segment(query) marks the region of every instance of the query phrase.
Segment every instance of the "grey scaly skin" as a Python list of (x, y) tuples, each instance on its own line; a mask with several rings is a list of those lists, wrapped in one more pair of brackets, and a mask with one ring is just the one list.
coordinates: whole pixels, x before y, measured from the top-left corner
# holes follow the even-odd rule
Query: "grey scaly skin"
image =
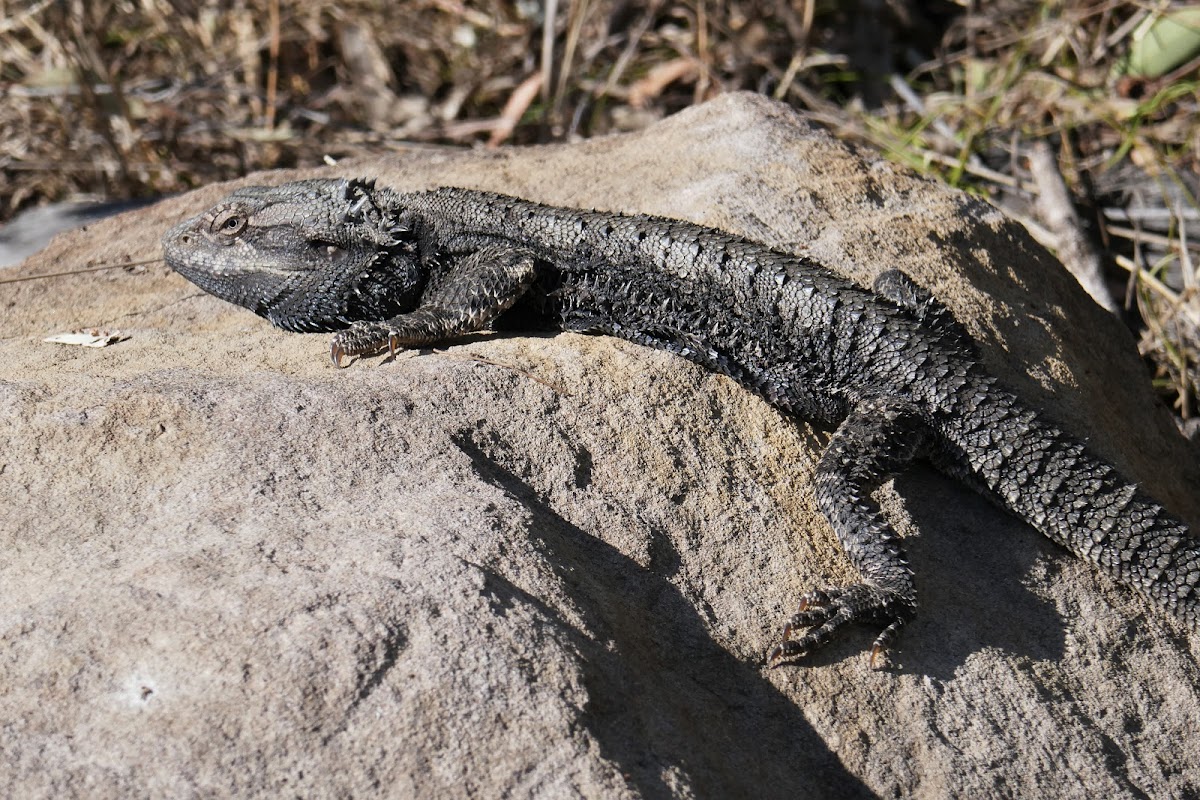
[(920, 457), (928, 460), (1196, 629), (1200, 624), (1200, 541), (1189, 536), (1187, 527), (1064, 432), (1028, 408), (982, 369), (970, 338), (945, 307), (900, 271), (883, 273), (871, 292), (854, 286), (813, 261), (681, 221), (554, 208), (495, 194), (457, 189), (401, 194), (357, 180), (312, 180), (280, 186), (243, 188), (209, 211), (172, 228), (163, 239), (169, 266), (208, 292), (250, 309), (288, 331), (334, 331), (331, 359), (445, 342), (502, 321), (527, 328), (553, 328), (611, 335), (676, 354), (738, 381), (783, 411), (836, 428), (815, 470), (815, 497), (863, 582), (807, 593), (769, 658), (773, 662), (803, 655), (825, 643), (847, 622), (867, 622), (882, 628), (872, 648), (872, 662), (915, 614), (917, 593), (900, 540), (870, 495), (882, 482)]

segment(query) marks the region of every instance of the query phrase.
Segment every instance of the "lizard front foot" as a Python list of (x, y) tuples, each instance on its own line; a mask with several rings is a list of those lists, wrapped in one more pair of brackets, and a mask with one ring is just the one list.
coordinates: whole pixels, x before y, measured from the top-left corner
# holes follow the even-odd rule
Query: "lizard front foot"
[[(915, 614), (915, 601), (896, 592), (866, 584), (816, 590), (803, 597), (796, 612), (785, 625), (782, 633), (783, 641), (770, 651), (767, 660), (773, 667), (782, 661), (806, 655), (830, 641), (837, 630), (851, 622), (883, 623), (885, 627), (875, 640), (871, 652), (871, 667), (875, 666), (877, 657), (887, 650), (900, 630)], [(795, 639), (791, 638), (793, 632), (804, 627), (810, 628), (803, 636)]]
[(375, 322), (366, 323), (358, 322), (346, 329), (337, 333), (331, 342), (330, 357), (334, 366), (340, 368), (343, 357), (377, 353), (386, 348), (393, 358), (400, 347), (399, 332), (388, 324)]

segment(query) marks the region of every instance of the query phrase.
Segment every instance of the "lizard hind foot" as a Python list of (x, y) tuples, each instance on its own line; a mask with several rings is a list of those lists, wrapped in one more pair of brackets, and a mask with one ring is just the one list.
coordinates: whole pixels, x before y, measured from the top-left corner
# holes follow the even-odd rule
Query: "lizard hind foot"
[[(877, 658), (887, 652), (900, 630), (915, 616), (915, 602), (899, 593), (864, 583), (849, 586), (815, 590), (802, 597), (797, 611), (785, 624), (782, 635), (783, 641), (772, 649), (767, 658), (768, 664), (775, 667), (784, 661), (806, 656), (831, 641), (836, 633), (848, 623), (862, 623), (881, 624), (885, 626), (872, 645), (870, 661), (872, 668), (876, 667)], [(793, 638), (794, 632), (805, 628), (809, 629), (800, 636)]]

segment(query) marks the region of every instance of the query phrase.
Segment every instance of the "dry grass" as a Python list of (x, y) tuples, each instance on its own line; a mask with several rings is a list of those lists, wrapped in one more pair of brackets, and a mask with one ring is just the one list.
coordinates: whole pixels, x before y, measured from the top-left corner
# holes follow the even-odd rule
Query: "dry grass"
[(1143, 342), (1161, 387), (1184, 416), (1195, 416), (1199, 343), (1197, 163), (1200, 159), (1200, 63), (1193, 54), (1146, 77), (1135, 74), (1146, 44), (1168, 36), (1148, 26), (1171, 4), (1146, 0), (993, 0), (987, 3), (903, 0), (770, 0), (621, 2), (617, 0), (361, 0), (337, 3), (272, 0), (0, 0), (0, 220), (29, 205), (84, 194), (131, 198), (170, 192), (259, 169), (383, 151), (400, 141), (456, 146), (559, 141), (637, 127), (721, 92), (747, 88), (782, 99), (847, 136), (879, 146), (897, 160), (1001, 204), (1054, 246), (1054, 232), (1040, 229), (1026, 157), (1034, 143), (1048, 141), (1101, 260), (1118, 278), (1115, 295), (1132, 317), (1145, 319)]

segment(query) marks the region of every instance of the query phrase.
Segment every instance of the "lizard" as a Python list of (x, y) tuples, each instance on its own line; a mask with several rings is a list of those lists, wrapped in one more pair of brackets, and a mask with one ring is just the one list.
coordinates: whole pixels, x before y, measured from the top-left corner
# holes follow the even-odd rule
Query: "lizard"
[(491, 327), (555, 329), (613, 336), (674, 354), (733, 379), (781, 411), (833, 429), (813, 474), (816, 501), (861, 580), (851, 585), (817, 588), (803, 595), (766, 660), (772, 664), (796, 661), (828, 642), (850, 622), (875, 625), (872, 666), (918, 610), (915, 580), (900, 538), (871, 495), (882, 483), (920, 458), (965, 484), (1196, 630), (1200, 628), (1200, 542), (1179, 519), (988, 373), (968, 332), (944, 304), (900, 270), (883, 271), (868, 291), (805, 256), (790, 254), (724, 232), (673, 219), (552, 207), (504, 195), (457, 188), (401, 193), (361, 179), (338, 178), (241, 188), (211, 209), (171, 228), (162, 238), (166, 264), (208, 293), (249, 309), (286, 331), (334, 332), (329, 355), (336, 368), (347, 358), (440, 344)]

